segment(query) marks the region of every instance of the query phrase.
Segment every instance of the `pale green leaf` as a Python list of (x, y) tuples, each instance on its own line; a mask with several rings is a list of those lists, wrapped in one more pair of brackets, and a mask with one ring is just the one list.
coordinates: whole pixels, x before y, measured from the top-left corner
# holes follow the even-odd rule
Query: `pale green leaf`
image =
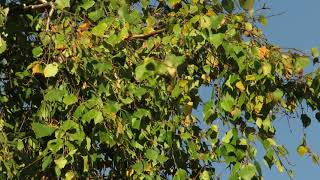
[(212, 45), (216, 48), (218, 48), (222, 43), (224, 38), (224, 34), (222, 33), (217, 33), (219, 34), (214, 34), (209, 37), (209, 40)]
[(2, 54), (7, 48), (7, 44), (5, 40), (1, 38), (1, 35), (0, 37), (0, 54)]
[(54, 77), (58, 72), (58, 66), (59, 66), (58, 64), (54, 62), (55, 63), (49, 64), (47, 64), (44, 70), (44, 76), (47, 77)]
[(236, 101), (235, 100), (233, 97), (228, 94), (226, 94), (226, 95), (221, 101), (221, 106), (225, 111), (230, 112), (233, 110), (233, 106), (234, 106)]
[(70, 0), (56, 0), (55, 3), (56, 1), (57, 8), (61, 10), (67, 7), (70, 7)]
[(31, 124), (32, 128), (32, 129), (36, 136), (36, 138), (41, 138), (46, 136), (50, 136), (56, 129), (56, 128), (51, 127), (47, 125), (39, 123), (33, 123)]
[(239, 172), (240, 177), (244, 179), (245, 180), (250, 180), (255, 176), (256, 172), (256, 167), (254, 165), (250, 164), (246, 165), (245, 167), (241, 168), (240, 173)]
[(318, 48), (313, 48), (311, 49), (312, 55), (314, 58), (318, 58), (319, 57), (319, 53)]
[(176, 173), (174, 177), (173, 176), (173, 180), (186, 180), (187, 178), (187, 172), (183, 169), (181, 169), (179, 168)]
[(96, 22), (97, 21), (105, 15), (103, 10), (101, 9), (99, 9), (95, 11), (89, 13), (88, 16), (91, 20)]
[(95, 3), (95, 1), (93, 0), (87, 0), (79, 7), (81, 7), (86, 10), (87, 10), (92, 7)]
[(99, 23), (98, 25), (93, 28), (91, 32), (92, 32), (92, 34), (99, 37), (103, 37), (106, 29), (107, 29), (107, 24), (105, 23)]
[(57, 168), (61, 170), (62, 169), (64, 168), (68, 161), (63, 157), (61, 157), (59, 158), (54, 160), (55, 163)]
[(51, 164), (52, 160), (52, 156), (50, 155), (48, 155), (44, 157), (42, 161), (42, 171), (43, 171)]
[(77, 96), (72, 94), (72, 95), (65, 96), (63, 99), (63, 102), (68, 106), (73, 104), (77, 102), (78, 100)]

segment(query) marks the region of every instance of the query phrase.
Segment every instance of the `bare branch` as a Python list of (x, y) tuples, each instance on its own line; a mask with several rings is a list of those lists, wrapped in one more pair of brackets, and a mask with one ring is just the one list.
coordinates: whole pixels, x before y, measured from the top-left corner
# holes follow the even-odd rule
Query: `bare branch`
[(51, 3), (49, 2), (47, 2), (45, 3), (33, 5), (30, 5), (26, 6), (25, 3), (23, 9), (38, 9), (48, 7), (52, 6), (51, 5)]
[(48, 2), (45, 0), (40, 0), (38, 1), (42, 3), (43, 4), (30, 5), (26, 6), (24, 3), (23, 8), (23, 9), (27, 10), (28, 9), (37, 9), (51, 7), (49, 11), (46, 23), (46, 31), (50, 30), (49, 29), (49, 27), (52, 15), (53, 15), (55, 8), (55, 4), (52, 2)]
[(55, 7), (54, 3), (50, 2), (51, 8), (48, 14), (48, 16), (46, 24), (46, 31), (50, 30), (49, 29), (49, 27), (52, 14), (53, 15)]

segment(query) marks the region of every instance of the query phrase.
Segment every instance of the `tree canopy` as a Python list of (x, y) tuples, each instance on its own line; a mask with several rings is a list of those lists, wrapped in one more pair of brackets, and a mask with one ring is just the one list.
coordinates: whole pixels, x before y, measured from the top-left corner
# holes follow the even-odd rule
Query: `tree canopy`
[[(288, 149), (275, 139), (276, 129), (273, 124), (280, 114), (289, 117), (300, 116), (303, 128), (307, 128), (314, 119), (320, 120), (320, 71), (314, 67), (312, 72), (304, 72), (305, 67), (317, 65), (319, 53), (316, 48), (312, 48), (310, 56), (295, 49), (285, 50), (267, 40), (260, 27), (267, 26), (266, 5), (249, 0), (63, 0), (10, 0), (1, 2), (0, 14), (0, 179), (10, 179), (19, 177), (41, 179), (63, 178), (67, 180), (89, 178), (130, 179), (219, 179), (221, 175), (216, 167), (226, 167), (229, 179), (263, 179), (261, 165), (276, 166), (280, 173), (285, 172), (292, 178), (293, 173), (288, 162)], [(314, 163), (319, 164), (318, 155), (311, 150), (304, 136), (296, 151), (302, 156), (311, 156)], [(204, 87), (212, 87), (211, 96), (207, 102), (200, 98), (199, 90)], [(309, 117), (303, 106), (317, 112), (315, 117)], [(263, 154), (263, 158), (257, 158), (258, 151)], [(202, 116), (197, 116), (196, 111), (201, 111)]]

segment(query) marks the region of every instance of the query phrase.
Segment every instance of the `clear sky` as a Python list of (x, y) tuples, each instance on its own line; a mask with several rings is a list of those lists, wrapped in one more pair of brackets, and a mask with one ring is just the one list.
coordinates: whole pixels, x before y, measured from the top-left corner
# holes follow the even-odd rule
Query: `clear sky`
[[(297, 48), (306, 52), (310, 52), (310, 48), (315, 47), (320, 47), (320, 22), (319, 17), (320, 0), (268, 0), (267, 3), (271, 9), (271, 14), (275, 14), (285, 12), (285, 13), (279, 16), (275, 16), (269, 19), (269, 23), (264, 31), (267, 37), (270, 41), (283, 47), (292, 47)], [(290, 152), (289, 159), (296, 165), (292, 168), (295, 173), (294, 179), (299, 180), (315, 180), (320, 179), (320, 167), (313, 165), (310, 157), (300, 157), (296, 152), (296, 147), (301, 143), (301, 139), (303, 135), (302, 123), (301, 123), (300, 119), (282, 117), (278, 117), (276, 124), (277, 129), (278, 127), (277, 136), (278, 142), (284, 144)], [(312, 118), (311, 126), (305, 130), (309, 144), (313, 151), (320, 153), (320, 125), (314, 117), (314, 113), (308, 111), (309, 116)], [(264, 172), (265, 180), (284, 180), (289, 179), (285, 173), (281, 174), (274, 168), (270, 171), (268, 168), (264, 168)], [(292, 132), (288, 126), (288, 120), (290, 124)]]

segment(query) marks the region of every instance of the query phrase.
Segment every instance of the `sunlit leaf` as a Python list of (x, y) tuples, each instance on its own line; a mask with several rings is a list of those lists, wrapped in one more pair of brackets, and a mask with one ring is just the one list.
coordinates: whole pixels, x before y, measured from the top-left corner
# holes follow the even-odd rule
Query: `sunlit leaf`
[(70, 7), (70, 0), (57, 0), (55, 1), (57, 5), (57, 8), (62, 10), (63, 9), (69, 7)]
[(56, 128), (51, 127), (47, 125), (39, 123), (32, 123), (32, 129), (36, 136), (36, 138), (41, 138), (46, 136), (50, 136), (56, 129)]
[(300, 156), (304, 156), (308, 151), (309, 153), (309, 151), (308, 147), (301, 145), (297, 148), (297, 151)]
[(63, 169), (67, 163), (68, 162), (64, 157), (60, 157), (60, 158), (54, 160), (54, 161), (56, 165), (59, 169)]
[(59, 65), (57, 63), (53, 63), (51, 64), (47, 64), (44, 69), (44, 73), (43, 71), (45, 77), (53, 77), (58, 73), (58, 69)]

